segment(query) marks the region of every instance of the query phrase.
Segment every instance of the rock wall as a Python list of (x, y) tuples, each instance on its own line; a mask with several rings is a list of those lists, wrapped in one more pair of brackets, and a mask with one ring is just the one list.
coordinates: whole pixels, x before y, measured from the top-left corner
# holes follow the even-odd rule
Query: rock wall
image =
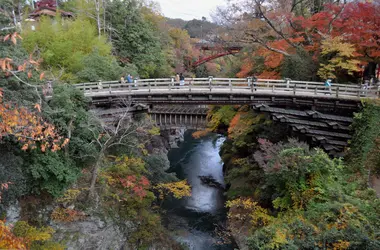
[[(90, 217), (83, 221), (77, 221), (77, 222), (53, 224), (51, 226), (57, 231), (54, 235), (54, 240), (65, 244), (67, 250), (74, 250), (78, 249), (89, 250), (118, 249), (122, 249), (126, 250), (130, 249), (127, 243), (127, 235), (113, 222), (104, 220), (94, 216), (95, 217)], [(130, 225), (130, 230), (133, 230), (133, 224)]]
[(182, 143), (184, 140), (184, 134), (186, 130), (186, 128), (180, 128), (178, 129), (167, 129), (161, 130), (161, 135), (168, 141), (170, 148), (178, 148), (180, 143)]

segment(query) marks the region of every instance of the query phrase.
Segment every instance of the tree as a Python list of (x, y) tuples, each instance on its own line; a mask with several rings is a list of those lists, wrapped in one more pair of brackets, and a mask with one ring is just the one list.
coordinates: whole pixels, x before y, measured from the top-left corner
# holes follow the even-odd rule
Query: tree
[[(2, 121), (0, 128), (0, 139), (3, 137), (12, 137), (23, 144), (22, 149), (26, 150), (29, 148), (33, 149), (40, 147), (43, 152), (47, 149), (51, 149), (53, 151), (59, 150), (60, 148), (68, 143), (68, 139), (64, 139), (60, 136), (58, 134), (54, 126), (45, 121), (40, 114), (41, 110), (41, 99), (36, 86), (28, 83), (16, 75), (25, 71), (34, 66), (38, 66), (38, 62), (34, 61), (31, 57), (22, 65), (15, 65), (11, 58), (0, 58), (1, 66), (3, 77), (11, 75), (15, 77), (20, 82), (30, 87), (35, 89), (40, 99), (38, 103), (34, 105), (35, 112), (25, 107), (20, 107), (18, 104), (10, 102), (4, 102), (2, 93), (0, 90), (0, 114)], [(4, 39), (5, 43), (10, 37), (13, 44), (16, 44), (18, 38), (20, 38), (17, 33), (7, 35)], [(28, 72), (29, 79), (32, 73), (31, 68)], [(39, 77), (42, 78), (43, 74)]]
[[(102, 59), (97, 63), (106, 68), (116, 67), (106, 75), (104, 71), (94, 72), (100, 77), (108, 77), (105, 79), (96, 79), (99, 80), (114, 80), (119, 78), (121, 70), (118, 66), (113, 63), (114, 60), (111, 55), (111, 44), (107, 43), (105, 38), (97, 36), (95, 27), (89, 20), (78, 18), (73, 21), (56, 18), (56, 25), (50, 19), (42, 18), (39, 23), (38, 28), (34, 31), (24, 29), (23, 34), (24, 38), (23, 43), (23, 47), (30, 53), (39, 52), (39, 55), (43, 61), (41, 66), (55, 73), (64, 70), (59, 80), (72, 81), (86, 80), (88, 76), (85, 72), (89, 71), (86, 64), (89, 59)], [(95, 68), (99, 70), (100, 66)], [(79, 78), (84, 76), (84, 79)], [(94, 65), (96, 62), (92, 62)]]
[(350, 44), (342, 42), (342, 37), (336, 37), (332, 39), (326, 39), (322, 41), (321, 48), (322, 50), (320, 55), (330, 58), (326, 64), (321, 63), (318, 71), (318, 75), (323, 79), (327, 79), (329, 78), (336, 79), (339, 74), (344, 73), (351, 75), (355, 72), (360, 71), (359, 65), (360, 61), (353, 59), (355, 51), (354, 46)]
[[(311, 65), (316, 64), (321, 66), (319, 77), (334, 76), (345, 80), (345, 75), (357, 71), (355, 63), (379, 62), (378, 46), (375, 41), (378, 34), (378, 23), (372, 17), (380, 16), (376, 2), (360, 2), (340, 3), (340, 1), (334, 3), (307, 1), (293, 1), (292, 8), (287, 8), (284, 1), (268, 3), (264, 1), (250, 1), (240, 0), (231, 2), (228, 9), (220, 9), (218, 18), (227, 25), (229, 37), (235, 37), (234, 42), (243, 42), (254, 49), (253, 54), (247, 56), (248, 63), (243, 66), (240, 76), (244, 76), (255, 69), (255, 56), (264, 57), (265, 68), (260, 72), (259, 77), (270, 77), (277, 78), (281, 77), (279, 68), (283, 67), (288, 70), (283, 71), (282, 77), (296, 74), (289, 74), (289, 66), (285, 65), (297, 57), (312, 59), (309, 74), (318, 72)], [(340, 50), (346, 52), (344, 56), (336, 56), (326, 51), (327, 47), (341, 42)], [(342, 67), (346, 70), (340, 70), (339, 75), (328, 73)], [(339, 38), (343, 32), (346, 36)], [(308, 77), (314, 79), (315, 75)]]
[(107, 3), (107, 12), (112, 13), (112, 15), (107, 15), (107, 21), (111, 27), (110, 32), (110, 39), (115, 48), (115, 52), (120, 62), (124, 64), (131, 63), (137, 66), (140, 77), (148, 78), (149, 77), (154, 77), (167, 76), (170, 72), (167, 59), (162, 46), (159, 33), (150, 21), (145, 20), (142, 10), (141, 4), (135, 0), (128, 1), (124, 0), (118, 0)]

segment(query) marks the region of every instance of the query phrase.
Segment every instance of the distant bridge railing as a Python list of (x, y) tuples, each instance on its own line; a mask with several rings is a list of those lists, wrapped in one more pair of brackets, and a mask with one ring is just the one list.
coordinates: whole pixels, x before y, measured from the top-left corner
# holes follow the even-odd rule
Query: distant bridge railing
[(253, 82), (252, 78), (216, 78), (210, 77), (208, 78), (186, 78), (183, 87), (172, 78), (146, 79), (140, 79), (136, 80), (132, 83), (117, 81), (107, 81), (91, 82), (76, 84), (75, 87), (84, 91), (86, 95), (91, 97), (104, 96), (115, 94), (124, 94), (129, 95), (153, 93), (158, 94), (162, 93), (164, 94), (172, 92), (200, 92), (205, 94), (212, 93), (268, 93), (291, 95), (307, 95), (311, 96), (320, 95), (330, 95), (339, 98), (357, 99), (364, 98), (371, 98), (373, 99), (380, 98), (380, 86), (363, 87), (358, 85), (343, 84), (333, 83), (331, 87), (326, 87), (323, 82), (298, 81), (290, 80), (259, 79)]

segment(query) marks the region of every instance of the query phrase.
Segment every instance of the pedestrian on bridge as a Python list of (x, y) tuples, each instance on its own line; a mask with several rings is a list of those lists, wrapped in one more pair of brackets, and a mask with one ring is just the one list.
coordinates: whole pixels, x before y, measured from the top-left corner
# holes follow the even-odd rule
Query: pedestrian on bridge
[(180, 82), (180, 86), (184, 86), (185, 84), (185, 78), (181, 72), (179, 78)]
[(325, 94), (329, 93), (331, 96), (331, 79), (327, 79), (324, 84), (326, 93)]
[(130, 74), (128, 74), (126, 78), (128, 83), (132, 83), (132, 78)]
[(254, 75), (252, 78), (252, 82), (255, 92), (257, 89), (256, 88), (257, 80), (258, 80), (256, 76)]
[(180, 82), (180, 76), (178, 72), (175, 77), (175, 82), (178, 83)]

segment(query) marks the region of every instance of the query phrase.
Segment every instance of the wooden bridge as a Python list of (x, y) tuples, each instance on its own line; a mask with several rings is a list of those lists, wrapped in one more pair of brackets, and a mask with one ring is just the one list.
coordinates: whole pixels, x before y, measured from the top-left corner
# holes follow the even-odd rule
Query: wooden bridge
[(184, 127), (190, 129), (201, 129), (207, 125), (207, 108), (202, 108), (198, 105), (211, 104), (221, 105), (248, 104), (256, 111), (268, 113), (273, 120), (289, 125), (296, 134), (303, 135), (332, 154), (342, 151), (351, 137), (349, 127), (352, 122), (353, 113), (359, 110), (362, 98), (376, 99), (380, 98), (380, 89), (376, 87), (364, 89), (357, 85), (333, 84), (330, 88), (326, 88), (322, 82), (312, 82), (285, 80), (278, 80), (260, 79), (254, 83), (251, 78), (210, 78), (185, 78), (185, 86), (180, 86), (173, 78), (136, 80), (132, 83), (120, 82), (116, 81), (85, 83), (74, 85), (79, 89), (83, 90), (85, 95), (90, 98), (93, 106), (106, 108), (111, 110), (116, 105), (121, 103), (144, 104), (149, 107), (148, 111), (155, 122), (162, 128), (169, 128)]
[(127, 101), (133, 103), (158, 104), (247, 104), (262, 104), (295, 106), (317, 110), (351, 111), (355, 111), (363, 98), (375, 99), (380, 97), (380, 87), (364, 89), (357, 85), (337, 84), (332, 84), (331, 88), (326, 88), (322, 82), (311, 82), (301, 81), (260, 79), (254, 83), (251, 78), (185, 78), (185, 86), (180, 86), (173, 78), (155, 79), (147, 79), (135, 80), (134, 83), (128, 83), (115, 81), (82, 83), (74, 86), (84, 91), (85, 96), (89, 97), (94, 105), (103, 105)]

